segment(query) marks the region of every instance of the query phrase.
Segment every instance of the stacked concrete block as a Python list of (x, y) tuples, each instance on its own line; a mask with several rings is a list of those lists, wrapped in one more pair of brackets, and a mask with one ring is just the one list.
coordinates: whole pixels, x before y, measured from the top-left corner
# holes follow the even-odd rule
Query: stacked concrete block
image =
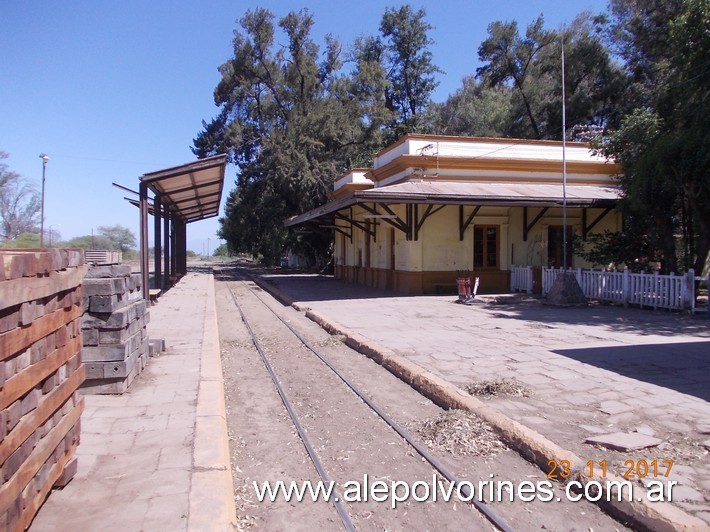
[(86, 368), (87, 378), (82, 388), (85, 393), (104, 394), (119, 394), (125, 392), (133, 380), (145, 367), (149, 354), (147, 327), (149, 316), (146, 301), (142, 298), (140, 274), (132, 274), (130, 265), (117, 264), (113, 265), (98, 265), (89, 268), (84, 283), (84, 306), (86, 310), (82, 326), (84, 343), (83, 358)]
[(27, 528), (52, 488), (65, 485), (77, 471), (75, 454), (80, 434), (80, 416), (84, 406), (83, 398), (76, 392), (85, 377), (82, 361), (81, 317), (83, 313), (83, 298), (81, 284), (86, 271), (82, 250), (0, 250), (0, 478), (0, 530), (21, 531)]

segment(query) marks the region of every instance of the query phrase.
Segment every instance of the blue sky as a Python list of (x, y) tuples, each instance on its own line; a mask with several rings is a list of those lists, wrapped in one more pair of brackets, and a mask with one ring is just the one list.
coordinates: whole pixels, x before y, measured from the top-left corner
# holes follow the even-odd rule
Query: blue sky
[[(320, 45), (328, 32), (338, 36), (347, 48), (359, 34), (376, 35), (384, 8), (402, 5), (397, 2), (316, 0), (257, 2), (230, 0), (114, 0), (0, 0), (0, 149), (11, 155), (4, 163), (40, 187), (42, 170), (41, 152), (48, 154), (45, 199), (45, 227), (58, 231), (64, 239), (87, 234), (101, 225), (124, 225), (138, 235), (138, 211), (124, 200), (124, 192), (110, 185), (113, 181), (137, 190), (139, 175), (195, 160), (190, 147), (204, 120), (209, 121), (217, 112), (211, 95), (219, 79), (217, 67), (231, 56), (233, 32), (245, 11), (266, 5), (278, 17), (306, 6), (315, 17), (314, 37)], [(571, 22), (580, 11), (602, 12), (608, 0), (507, 0), (491, 1), (440, 0), (436, 2), (409, 2), (415, 8), (424, 7), (434, 29), (430, 35), (437, 42), (432, 50), (435, 63), (444, 71), (434, 99), (441, 102), (460, 86), (462, 76), (473, 74), (478, 66), (477, 48), (486, 35), (487, 25), (496, 20), (516, 20), (522, 28), (542, 13), (549, 29)], [(187, 247), (197, 252), (216, 247), (218, 223), (217, 218), (189, 224)], [(234, 184), (235, 169), (227, 169), (224, 200)]]

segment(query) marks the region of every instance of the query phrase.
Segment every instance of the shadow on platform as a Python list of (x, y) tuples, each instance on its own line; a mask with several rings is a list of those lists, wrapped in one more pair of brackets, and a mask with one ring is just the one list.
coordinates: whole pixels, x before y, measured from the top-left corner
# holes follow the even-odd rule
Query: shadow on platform
[(628, 377), (697, 397), (710, 402), (710, 341), (700, 341), (689, 342), (567, 349), (555, 350), (554, 352), (578, 361)]

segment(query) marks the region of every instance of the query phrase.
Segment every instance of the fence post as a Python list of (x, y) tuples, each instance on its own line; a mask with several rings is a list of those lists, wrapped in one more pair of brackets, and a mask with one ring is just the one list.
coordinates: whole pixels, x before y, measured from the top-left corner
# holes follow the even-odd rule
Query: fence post
[(526, 269), (526, 279), (527, 293), (532, 295), (533, 291), (533, 273), (532, 266), (527, 266)]
[(695, 305), (695, 272), (693, 268), (689, 269), (685, 275), (683, 290), (684, 294), (683, 299), (683, 309), (690, 307), (690, 312), (692, 317), (694, 315)]
[(630, 295), (630, 284), (629, 269), (630, 268), (626, 267), (623, 272), (622, 285), (622, 300), (624, 307), (628, 307), (629, 303)]

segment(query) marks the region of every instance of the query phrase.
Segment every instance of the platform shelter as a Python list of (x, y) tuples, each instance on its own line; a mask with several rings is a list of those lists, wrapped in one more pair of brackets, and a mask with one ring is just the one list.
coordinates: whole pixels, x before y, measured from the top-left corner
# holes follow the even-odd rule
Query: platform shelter
[(218, 215), (222, 195), (227, 157), (223, 154), (199, 160), (195, 162), (144, 174), (140, 179), (139, 197), (138, 204), (140, 211), (140, 253), (143, 293), (143, 298), (148, 299), (150, 294), (149, 271), (150, 267), (149, 244), (149, 215), (153, 215), (154, 246), (154, 277), (153, 290), (166, 290), (187, 272), (187, 224), (213, 217)]

